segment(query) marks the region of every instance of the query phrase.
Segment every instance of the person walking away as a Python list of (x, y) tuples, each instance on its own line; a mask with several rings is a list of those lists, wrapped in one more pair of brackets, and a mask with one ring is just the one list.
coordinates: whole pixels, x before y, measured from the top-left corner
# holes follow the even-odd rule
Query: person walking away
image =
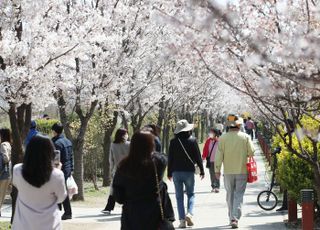
[[(121, 128), (116, 131), (114, 142), (111, 144), (109, 157), (110, 171), (112, 181), (119, 163), (123, 159), (127, 156), (128, 156), (129, 152), (130, 143), (128, 140), (128, 133), (126, 129)], [(107, 204), (103, 210), (101, 212), (105, 214), (110, 214), (113, 209), (114, 209), (115, 205), (115, 200), (112, 194), (112, 184), (111, 182), (110, 191), (110, 195), (109, 195)]]
[(209, 171), (210, 175), (210, 176), (212, 191), (210, 192), (219, 193), (220, 185), (220, 180), (216, 178), (215, 174), (214, 163), (215, 156), (218, 148), (218, 138), (222, 135), (221, 131), (217, 129), (211, 128), (209, 133), (209, 137), (206, 141), (203, 149), (202, 160), (206, 159), (207, 161), (207, 167)]
[(161, 218), (156, 177), (156, 171), (158, 176), (160, 187), (167, 161), (165, 156), (163, 154), (153, 153), (154, 149), (154, 137), (150, 132), (140, 131), (133, 135), (130, 145), (129, 155), (120, 162), (115, 174), (113, 181), (113, 195), (117, 203), (123, 204), (122, 208), (121, 225), (121, 230), (156, 230), (159, 226)]
[(24, 146), (25, 150), (32, 137), (39, 134), (39, 131), (37, 129), (37, 124), (35, 120), (32, 120), (31, 122), (29, 131), (26, 138), (24, 142)]
[(11, 133), (9, 129), (3, 128), (4, 129), (0, 129), (0, 178), (0, 217), (1, 215), (1, 208), (3, 204), (5, 197), (10, 181), (10, 171), (11, 151)]
[[(194, 202), (195, 196), (194, 192), (195, 180), (195, 163), (200, 169), (200, 176), (202, 180), (204, 177), (204, 170), (202, 162), (201, 155), (196, 139), (191, 136), (191, 132), (194, 126), (193, 124), (189, 124), (187, 120), (180, 120), (177, 124), (174, 132), (175, 136), (170, 142), (169, 148), (168, 161), (168, 166), (167, 175), (169, 180), (174, 182), (176, 196), (178, 211), (180, 223), (179, 228), (186, 228), (186, 226), (193, 226), (194, 224), (192, 219), (193, 217)], [(185, 185), (188, 200), (187, 207), (187, 214), (185, 214), (184, 197), (184, 193), (183, 188)]]
[[(63, 126), (59, 123), (55, 123), (52, 127), (53, 135), (54, 137), (52, 138), (53, 144), (54, 142), (55, 149), (60, 151), (60, 160), (62, 164), (62, 170), (64, 174), (65, 179), (65, 183), (67, 180), (71, 175), (73, 171), (73, 155), (72, 144), (70, 140), (69, 140), (62, 134), (63, 130)], [(67, 196), (63, 202), (64, 213), (61, 218), (62, 218), (62, 220), (72, 219), (72, 211), (69, 196)], [(59, 204), (60, 210), (61, 208), (61, 204)]]
[(240, 218), (242, 213), (241, 208), (243, 201), (243, 197), (246, 189), (247, 181), (247, 167), (246, 169), (247, 158), (254, 155), (254, 147), (250, 137), (246, 134), (240, 131), (240, 124), (238, 116), (234, 115), (229, 115), (227, 124), (229, 127), (229, 132), (221, 136), (219, 140), (218, 149), (215, 160), (215, 168), (216, 176), (219, 180), (221, 173), (220, 174), (222, 163), (224, 167), (224, 183), (227, 194), (226, 200), (227, 200), (229, 218), (232, 228), (238, 228), (238, 222)]
[(252, 117), (248, 117), (248, 119), (245, 124), (246, 128), (246, 131), (248, 135), (250, 135), (252, 140), (253, 140), (254, 134), (255, 125), (251, 118)]
[(22, 164), (16, 164), (13, 169), (13, 185), (17, 188), (18, 193), (15, 210), (15, 213), (12, 226), (12, 230), (42, 230), (47, 229), (54, 230), (58, 230), (62, 229), (60, 212), (58, 208), (57, 204), (63, 201), (67, 195), (65, 184), (64, 174), (60, 169), (53, 167), (54, 152), (54, 148), (53, 144), (49, 138), (39, 135), (32, 138), (28, 144)]
[(143, 129), (143, 130), (147, 130), (151, 132), (154, 135), (155, 139), (155, 151), (159, 153), (163, 152), (162, 151), (162, 146), (160, 138), (160, 131), (161, 131), (160, 127), (154, 124), (150, 124), (146, 125)]

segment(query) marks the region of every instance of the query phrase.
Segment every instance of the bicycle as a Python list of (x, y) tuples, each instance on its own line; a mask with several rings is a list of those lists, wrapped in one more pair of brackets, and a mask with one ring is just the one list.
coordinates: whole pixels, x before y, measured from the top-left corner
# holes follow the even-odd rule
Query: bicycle
[(278, 198), (274, 192), (272, 192), (273, 187), (276, 185), (275, 180), (275, 171), (277, 167), (277, 158), (276, 154), (280, 153), (281, 152), (281, 148), (279, 147), (272, 152), (272, 156), (274, 156), (274, 159), (272, 173), (272, 177), (270, 187), (266, 190), (260, 192), (257, 197), (257, 201), (260, 208), (264, 209), (262, 210), (270, 211), (274, 209), (277, 206), (278, 202)]

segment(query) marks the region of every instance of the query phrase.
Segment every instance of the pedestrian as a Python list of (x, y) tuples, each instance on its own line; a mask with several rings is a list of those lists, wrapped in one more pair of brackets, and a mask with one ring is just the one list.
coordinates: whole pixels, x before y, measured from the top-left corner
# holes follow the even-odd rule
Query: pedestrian
[[(161, 183), (166, 165), (166, 157), (162, 154), (154, 153), (154, 137), (150, 132), (140, 131), (133, 135), (130, 145), (129, 155), (120, 162), (115, 174), (113, 182), (113, 194), (115, 199), (118, 203), (123, 204), (122, 208), (121, 225), (121, 230), (154, 230), (158, 229), (161, 218), (158, 196), (157, 182), (159, 183), (161, 188)], [(156, 174), (160, 180), (156, 181)]]
[(245, 191), (247, 183), (247, 170), (246, 165), (248, 157), (254, 156), (254, 148), (251, 139), (247, 134), (240, 132), (240, 128), (241, 122), (239, 122), (240, 119), (235, 115), (229, 115), (227, 122), (229, 128), (229, 132), (221, 136), (219, 140), (218, 149), (215, 159), (215, 171), (217, 179), (220, 179), (221, 172), (220, 174), (222, 163), (224, 167), (224, 184), (227, 194), (226, 199), (227, 201), (230, 224), (233, 228), (238, 228), (238, 222), (241, 216), (241, 207), (243, 202), (243, 198)]
[(17, 188), (18, 192), (12, 228), (14, 230), (44, 230), (42, 229), (58, 230), (62, 229), (60, 212), (58, 208), (57, 204), (63, 201), (67, 195), (64, 176), (62, 171), (60, 169), (53, 167), (54, 152), (54, 148), (53, 144), (49, 138), (39, 135), (37, 135), (31, 139), (27, 147), (23, 161), (23, 164), (16, 164), (13, 169), (13, 185)]
[(3, 204), (5, 197), (10, 181), (10, 172), (11, 152), (11, 134), (10, 130), (6, 128), (1, 128), (3, 129), (0, 129), (0, 176), (0, 217), (1, 215), (1, 208)]
[[(55, 148), (55, 149), (60, 151), (60, 160), (62, 164), (62, 170), (64, 174), (65, 182), (66, 182), (68, 178), (72, 175), (73, 169), (73, 155), (72, 144), (70, 140), (69, 140), (62, 134), (63, 130), (63, 126), (59, 123), (55, 123), (52, 127), (53, 135), (52, 141), (53, 141)], [(62, 220), (72, 219), (72, 211), (69, 196), (67, 196), (63, 202), (64, 213), (61, 218), (62, 218)], [(60, 210), (62, 209), (61, 204), (59, 204)]]
[(209, 171), (210, 175), (210, 176), (212, 191), (210, 192), (219, 193), (220, 185), (220, 180), (216, 178), (215, 174), (214, 163), (215, 156), (218, 148), (219, 137), (220, 137), (222, 133), (221, 131), (217, 129), (211, 128), (209, 133), (209, 137), (206, 141), (203, 150), (202, 158), (207, 160), (207, 164), (206, 165)]
[(37, 129), (37, 124), (35, 120), (32, 120), (31, 122), (29, 131), (26, 138), (24, 142), (24, 147), (26, 150), (26, 147), (33, 136), (37, 135), (38, 133), (39, 135), (39, 131)]
[(255, 125), (251, 118), (252, 117), (248, 117), (248, 119), (245, 124), (247, 134), (252, 137), (250, 138), (253, 140), (254, 135)]
[[(191, 136), (191, 133), (194, 126), (193, 124), (189, 124), (187, 120), (180, 120), (177, 124), (174, 132), (175, 136), (170, 142), (169, 148), (168, 165), (168, 177), (170, 181), (173, 179), (175, 189), (179, 219), (180, 221), (179, 228), (186, 228), (186, 225), (190, 226), (194, 225), (192, 218), (193, 218), (194, 201), (195, 197), (194, 191), (195, 183), (195, 163), (200, 169), (200, 176), (202, 180), (204, 177), (204, 170), (202, 162), (201, 155), (196, 139)], [(187, 203), (187, 214), (185, 213), (184, 198), (184, 192), (183, 187), (185, 186), (186, 191), (188, 200)]]
[[(111, 144), (109, 158), (110, 170), (110, 174), (112, 179), (112, 181), (115, 174), (117, 168), (120, 161), (126, 157), (129, 153), (130, 142), (128, 140), (128, 133), (126, 129), (121, 128), (116, 131), (114, 142)], [(103, 210), (101, 212), (105, 214), (111, 214), (111, 211), (114, 209), (115, 205), (115, 200), (112, 194), (112, 184), (111, 184), (109, 193), (110, 193), (107, 204)]]
[(154, 124), (150, 124), (146, 125), (143, 129), (145, 129), (149, 131), (154, 135), (155, 139), (155, 151), (159, 153), (163, 152), (162, 151), (162, 146), (160, 138), (160, 131), (161, 131), (160, 127)]

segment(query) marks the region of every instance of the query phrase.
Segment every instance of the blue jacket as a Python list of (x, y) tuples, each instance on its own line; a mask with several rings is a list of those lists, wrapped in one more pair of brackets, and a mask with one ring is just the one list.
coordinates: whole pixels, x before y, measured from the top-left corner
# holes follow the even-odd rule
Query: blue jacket
[(62, 170), (66, 179), (71, 176), (71, 174), (73, 170), (73, 155), (72, 144), (70, 140), (64, 137), (65, 136), (61, 134), (57, 136), (52, 138), (53, 143), (54, 143), (56, 150), (59, 150), (60, 152), (60, 160), (62, 164)]
[(29, 131), (24, 143), (24, 144), (25, 149), (32, 138), (34, 136), (38, 134), (39, 133), (35, 128), (31, 128)]

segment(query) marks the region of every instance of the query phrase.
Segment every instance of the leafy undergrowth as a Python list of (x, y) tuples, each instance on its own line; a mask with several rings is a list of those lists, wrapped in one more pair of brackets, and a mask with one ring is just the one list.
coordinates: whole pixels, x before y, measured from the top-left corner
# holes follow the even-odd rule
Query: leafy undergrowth
[(0, 230), (6, 230), (11, 229), (11, 227), (10, 222), (4, 221), (5, 222), (0, 222)]

